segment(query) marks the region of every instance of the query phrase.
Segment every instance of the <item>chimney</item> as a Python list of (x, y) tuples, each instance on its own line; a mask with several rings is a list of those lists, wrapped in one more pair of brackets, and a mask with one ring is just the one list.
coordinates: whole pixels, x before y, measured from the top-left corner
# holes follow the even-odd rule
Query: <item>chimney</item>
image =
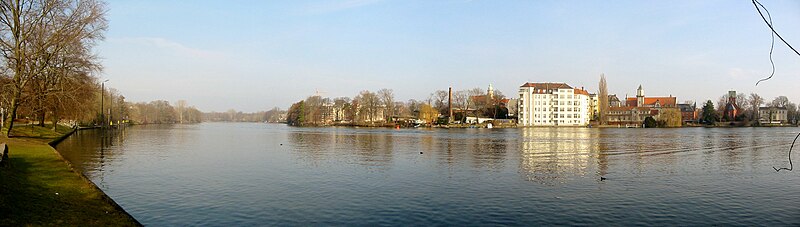
[(448, 108), (449, 112), (448, 123), (451, 123), (453, 119), (452, 101), (452, 87), (449, 87), (448, 96)]

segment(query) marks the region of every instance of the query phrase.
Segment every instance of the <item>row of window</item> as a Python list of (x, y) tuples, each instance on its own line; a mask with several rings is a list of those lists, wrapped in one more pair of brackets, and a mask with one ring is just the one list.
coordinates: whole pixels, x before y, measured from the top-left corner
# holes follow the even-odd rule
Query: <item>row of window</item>
[(580, 104), (580, 102), (576, 101), (560, 101), (558, 102), (554, 101), (550, 102), (546, 101), (537, 101), (536, 100), (535, 105), (570, 105), (579, 106)]
[(561, 112), (581, 112), (581, 109), (579, 108), (575, 108), (569, 107), (565, 108), (563, 107), (559, 108), (555, 108), (549, 109), (545, 107), (541, 108), (537, 108), (539, 107), (533, 109), (537, 112), (539, 111), (543, 111), (548, 112), (546, 111)]
[(552, 122), (565, 123), (575, 124), (582, 123), (578, 120), (554, 120), (535, 120), (535, 123), (554, 123)]
[(537, 118), (546, 118), (550, 117), (559, 118), (580, 118), (580, 114), (555, 114), (551, 115), (545, 114), (535, 114), (534, 117)]

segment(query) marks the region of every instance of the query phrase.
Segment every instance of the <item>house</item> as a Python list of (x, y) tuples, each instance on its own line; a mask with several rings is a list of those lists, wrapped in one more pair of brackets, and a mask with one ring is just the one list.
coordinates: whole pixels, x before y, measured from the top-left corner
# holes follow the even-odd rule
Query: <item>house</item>
[(650, 117), (655, 117), (660, 113), (655, 108), (645, 107), (639, 107), (627, 106), (617, 107), (611, 106), (607, 112), (608, 124), (611, 125), (616, 125), (622, 127), (642, 127), (645, 118)]
[(697, 110), (696, 112), (696, 104), (677, 104), (678, 108), (680, 109), (682, 120), (684, 123), (688, 123), (697, 122), (699, 119), (699, 115)]
[(613, 94), (608, 96), (609, 104), (609, 106), (614, 107), (619, 107), (623, 106), (623, 104), (620, 100), (616, 95), (617, 94)]
[(518, 126), (585, 126), (589, 124), (590, 117), (589, 102), (590, 104), (589, 94), (586, 90), (574, 88), (564, 83), (532, 83), (528, 82), (520, 86), (519, 92), (518, 111)]
[(599, 99), (597, 94), (589, 94), (589, 101), (590, 99), (589, 106), (589, 119), (592, 120), (596, 120), (599, 116), (598, 115), (599, 108), (598, 103), (599, 105)]
[(786, 107), (759, 107), (759, 123), (764, 124), (782, 124), (788, 122), (788, 111)]

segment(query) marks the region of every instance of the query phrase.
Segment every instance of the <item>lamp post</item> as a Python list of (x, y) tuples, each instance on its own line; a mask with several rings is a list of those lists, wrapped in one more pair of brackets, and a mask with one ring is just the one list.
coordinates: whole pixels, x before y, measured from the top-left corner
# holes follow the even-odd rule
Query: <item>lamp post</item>
[(101, 119), (100, 124), (101, 124), (101, 128), (103, 128), (105, 120), (105, 114), (103, 113), (104, 107), (104, 83), (110, 81), (107, 79), (101, 82), (101, 102), (100, 115)]

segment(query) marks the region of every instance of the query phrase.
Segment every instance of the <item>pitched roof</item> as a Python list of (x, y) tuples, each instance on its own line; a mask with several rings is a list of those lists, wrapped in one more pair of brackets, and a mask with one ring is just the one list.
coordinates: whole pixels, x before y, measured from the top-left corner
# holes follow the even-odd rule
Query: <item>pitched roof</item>
[(574, 94), (576, 94), (589, 95), (588, 91), (580, 89), (574, 89)]
[(532, 83), (528, 82), (520, 86), (521, 87), (533, 87), (537, 89), (570, 89), (573, 88), (565, 83)]
[(694, 112), (695, 110), (695, 108), (691, 105), (693, 104), (677, 104), (677, 106), (680, 110), (682, 112)]
[[(657, 102), (662, 106), (676, 106), (677, 102), (677, 101), (676, 97), (645, 97), (644, 100), (644, 105), (653, 105)], [(631, 97), (627, 98), (626, 103), (629, 106), (637, 106), (638, 102), (636, 97)]]
[(652, 109), (649, 107), (640, 107), (628, 106), (624, 106), (618, 107), (612, 106), (607, 110), (612, 111), (629, 111), (634, 109), (638, 110), (642, 110), (649, 111)]
[(776, 109), (781, 110), (785, 110), (788, 108), (784, 107), (775, 107), (765, 106), (761, 106), (760, 105), (759, 110), (768, 110), (773, 108)]

